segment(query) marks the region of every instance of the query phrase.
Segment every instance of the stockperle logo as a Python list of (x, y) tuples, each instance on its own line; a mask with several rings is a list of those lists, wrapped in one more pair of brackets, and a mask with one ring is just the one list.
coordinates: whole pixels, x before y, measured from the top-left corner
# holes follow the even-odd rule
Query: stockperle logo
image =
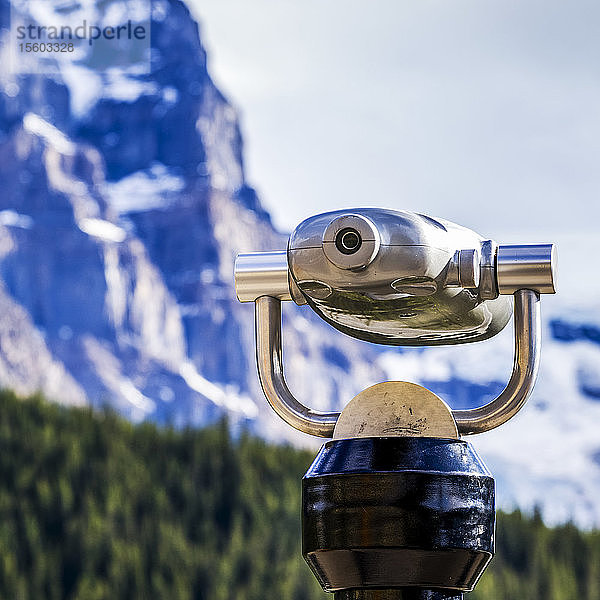
[(150, 66), (150, 36), (151, 0), (11, 0), (10, 49), (12, 73), (47, 73), (62, 72), (71, 67), (85, 67), (98, 71), (122, 69), (139, 74), (148, 73)]

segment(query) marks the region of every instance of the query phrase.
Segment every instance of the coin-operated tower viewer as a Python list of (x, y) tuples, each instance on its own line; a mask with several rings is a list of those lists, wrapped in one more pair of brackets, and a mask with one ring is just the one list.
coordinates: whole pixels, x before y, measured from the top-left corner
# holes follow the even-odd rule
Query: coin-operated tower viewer
[[(500, 426), (521, 410), (532, 390), (538, 373), (541, 335), (540, 295), (555, 292), (555, 251), (553, 245), (502, 245), (447, 221), (407, 212), (368, 208), (336, 211), (317, 215), (302, 222), (290, 236), (287, 251), (239, 254), (235, 267), (236, 292), (241, 302), (255, 302), (257, 364), (260, 381), (269, 404), (287, 424), (307, 434), (328, 438), (302, 481), (302, 554), (325, 591), (334, 592), (335, 600), (457, 600), (473, 589), (493, 555), (495, 518), (494, 479), (470, 444), (461, 438)], [(506, 388), (493, 401), (472, 410), (452, 410), (434, 393), (411, 382), (386, 382), (372, 386), (351, 399), (341, 413), (314, 411), (293, 396), (284, 379), (281, 346), (281, 301), (307, 305), (332, 326), (346, 334), (370, 343), (410, 346), (461, 344), (489, 339), (503, 329), (514, 312), (515, 355), (512, 373)]]

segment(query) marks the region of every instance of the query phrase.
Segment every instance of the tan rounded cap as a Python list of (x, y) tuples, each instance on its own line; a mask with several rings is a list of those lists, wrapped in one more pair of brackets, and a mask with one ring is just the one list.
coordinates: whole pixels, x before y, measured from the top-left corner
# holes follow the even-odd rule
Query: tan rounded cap
[(429, 390), (416, 384), (407, 382), (386, 382), (371, 386), (354, 397), (341, 413), (334, 430), (333, 439), (342, 439), (368, 437), (415, 437), (458, 438), (458, 432), (451, 410), (442, 399)]

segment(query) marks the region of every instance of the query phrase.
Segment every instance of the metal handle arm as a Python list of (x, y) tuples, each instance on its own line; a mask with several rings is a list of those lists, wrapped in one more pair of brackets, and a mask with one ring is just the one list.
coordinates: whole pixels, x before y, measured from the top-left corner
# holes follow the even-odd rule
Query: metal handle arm
[(539, 369), (541, 337), (540, 300), (538, 293), (527, 289), (519, 289), (514, 294), (514, 328), (515, 350), (512, 374), (506, 387), (497, 398), (485, 405), (474, 409), (452, 411), (459, 431), (463, 435), (481, 433), (500, 426), (514, 416), (524, 405), (534, 387)]
[[(514, 293), (514, 319), (515, 353), (511, 377), (506, 387), (497, 398), (485, 405), (474, 409), (452, 411), (460, 434), (466, 435), (485, 432), (501, 425), (511, 418), (523, 407), (535, 384), (539, 367), (541, 332), (539, 296), (535, 291), (523, 289)], [(299, 402), (290, 391), (284, 378), (281, 345), (281, 300), (263, 295), (255, 300), (257, 364), (260, 381), (268, 402), (277, 414), (291, 426), (307, 434), (323, 437), (331, 437), (340, 413), (315, 411)]]
[(267, 400), (276, 413), (286, 422), (293, 427), (307, 434), (328, 438), (333, 436), (333, 431), (340, 412), (322, 412), (316, 411), (300, 403), (293, 395), (288, 388), (283, 371), (281, 337), (281, 303), (279, 299), (267, 296), (260, 296), (255, 301), (255, 307), (257, 364), (260, 381)]

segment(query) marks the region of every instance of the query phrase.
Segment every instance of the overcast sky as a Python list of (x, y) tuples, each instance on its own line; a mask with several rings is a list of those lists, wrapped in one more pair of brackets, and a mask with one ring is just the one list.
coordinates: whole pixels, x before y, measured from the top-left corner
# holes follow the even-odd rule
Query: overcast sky
[(214, 80), (241, 112), (247, 174), (280, 228), (289, 229), (310, 214), (340, 207), (375, 205), (419, 211), (458, 222), (498, 241), (559, 241), (563, 289), (569, 297), (591, 286), (600, 295), (599, 268), (589, 257), (600, 244), (600, 2), (589, 0), (194, 0)]

